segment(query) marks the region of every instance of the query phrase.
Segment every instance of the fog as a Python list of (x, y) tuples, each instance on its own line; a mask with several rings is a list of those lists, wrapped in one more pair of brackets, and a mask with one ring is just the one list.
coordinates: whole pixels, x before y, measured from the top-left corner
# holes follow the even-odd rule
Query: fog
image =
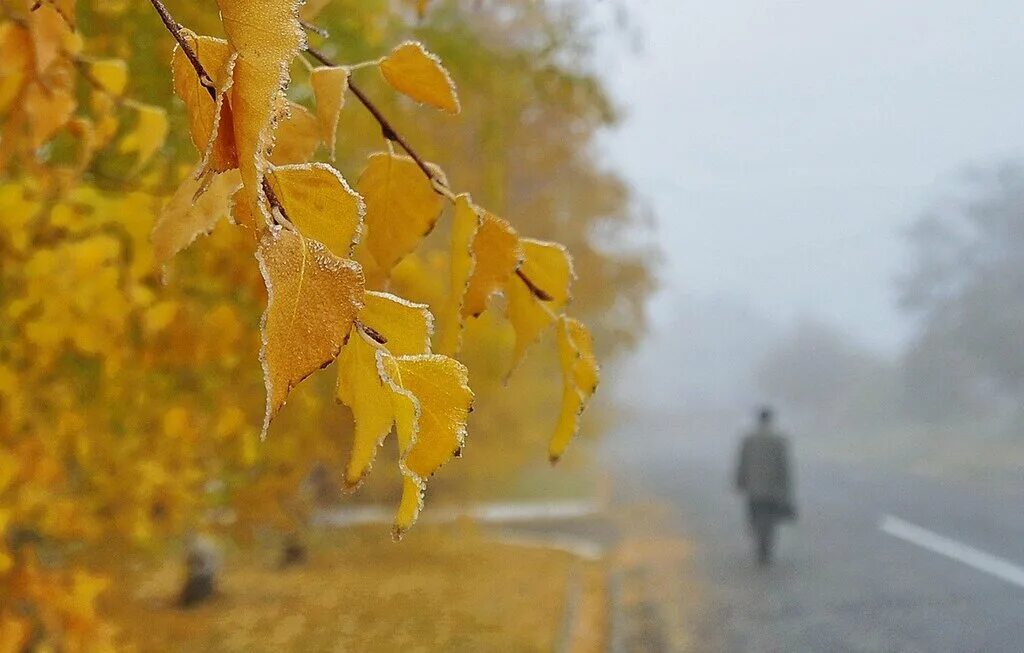
[[(607, 138), (607, 151), (654, 215), (658, 244), (666, 254), (659, 272), (661, 289), (651, 306), (652, 334), (620, 374), (622, 396), (632, 403), (742, 413), (758, 400), (776, 401), (818, 427), (851, 433), (849, 412), (874, 413), (889, 426), (941, 419), (936, 413), (956, 397), (956, 419), (984, 414), (992, 432), (1009, 433), (1016, 371), (1002, 370), (1009, 350), (1019, 350), (1020, 287), (1013, 281), (986, 283), (989, 267), (1015, 269), (1012, 257), (996, 245), (1016, 233), (1007, 224), (978, 226), (977, 202), (994, 204), (1012, 221), (1024, 208), (1013, 197), (1020, 182), (1012, 163), (1024, 153), (1020, 116), (1024, 101), (1024, 41), (1018, 37), (1024, 5), (1003, 0), (983, 4), (958, 1), (800, 2), (638, 0), (627, 2), (636, 48), (609, 48), (604, 63), (625, 116), (621, 129)], [(840, 396), (802, 395), (795, 387), (824, 355), (848, 366), (819, 372)], [(889, 394), (872, 398), (857, 394), (883, 389)], [(983, 327), (970, 318), (993, 315)]]

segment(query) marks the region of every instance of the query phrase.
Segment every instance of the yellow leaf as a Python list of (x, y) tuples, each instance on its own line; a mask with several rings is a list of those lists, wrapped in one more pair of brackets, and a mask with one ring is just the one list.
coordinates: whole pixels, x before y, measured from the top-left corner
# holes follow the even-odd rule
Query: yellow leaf
[(194, 68), (182, 50), (176, 46), (172, 58), (173, 89), (185, 105), (189, 122), (191, 140), (202, 156), (199, 174), (204, 174), (208, 171), (221, 172), (237, 167), (238, 163), (235, 147), (230, 100), (230, 90), (233, 83), (232, 73), (236, 62), (236, 55), (225, 40), (206, 36), (199, 36), (183, 30), (184, 38), (189, 42), (217, 90), (216, 101), (211, 97), (208, 90), (202, 85)]
[(274, 165), (279, 165), (305, 163), (309, 161), (321, 141), (321, 135), (318, 121), (315, 115), (303, 106), (289, 101), (283, 105), (283, 118), (277, 121), (276, 142), (269, 160)]
[(88, 118), (80, 117), (73, 117), (68, 123), (68, 130), (76, 139), (80, 153), (78, 162), (74, 168), (79, 174), (86, 169), (91, 161), (98, 147), (95, 128), (93, 123)]
[(549, 444), (549, 457), (552, 463), (557, 462), (578, 430), (579, 418), (587, 402), (596, 390), (599, 380), (599, 368), (594, 355), (591, 335), (584, 325), (575, 319), (561, 316), (557, 323), (557, 335), (560, 361), (563, 377), (563, 395), (560, 416), (555, 432)]
[(248, 431), (242, 434), (239, 450), (239, 457), (244, 467), (252, 467), (259, 459), (260, 450), (259, 447), (259, 442), (255, 433)]
[(119, 126), (115, 100), (106, 94), (99, 91), (93, 91), (90, 95), (90, 103), (95, 120), (94, 131), (95, 147), (99, 149), (107, 145), (116, 134)]
[(439, 108), (453, 114), (460, 113), (460, 104), (453, 81), (437, 56), (429, 52), (418, 42), (406, 42), (396, 47), (380, 64), (380, 69), (387, 82), (396, 90), (419, 102)]
[(26, 650), (33, 628), (30, 622), (26, 619), (18, 619), (8, 612), (0, 612), (0, 652), (7, 653), (17, 653)]
[[(394, 418), (392, 404), (392, 387), (381, 378), (381, 357), (389, 357), (393, 354), (420, 354), (428, 352), (432, 318), (426, 306), (412, 303), (387, 293), (365, 292), (364, 305), (357, 317), (359, 327), (353, 332), (338, 359), (337, 398), (352, 410), (355, 421), (353, 452), (346, 470), (346, 483), (351, 486), (359, 483), (369, 470), (379, 446), (390, 431)], [(378, 343), (373, 337), (384, 339), (387, 343)], [(369, 336), (367, 329), (372, 330), (374, 337)]]
[(71, 605), (78, 615), (85, 616), (91, 619), (95, 617), (95, 611), (94, 604), (98, 596), (109, 586), (110, 582), (108, 578), (88, 573), (77, 569), (72, 575), (72, 600)]
[(486, 310), (491, 295), (503, 289), (506, 285), (522, 260), (523, 256), (518, 235), (513, 227), (507, 221), (488, 212), (484, 212), (482, 222), (473, 240), (472, 250), (475, 263), (468, 284), (462, 308), (462, 315), (476, 317)]
[(124, 92), (128, 78), (128, 69), (126, 63), (119, 59), (104, 59), (91, 62), (88, 67), (90, 73), (99, 86), (112, 95), (119, 96)]
[(284, 404), (291, 389), (304, 379), (336, 358), (361, 306), (364, 282), (361, 270), (355, 262), (334, 256), (322, 244), (286, 230), (276, 234), (272, 230), (263, 236), (256, 253), (268, 294), (268, 304), (261, 323), (262, 346), (260, 358), (263, 366), (267, 395), (267, 403), (262, 435), (266, 435), (270, 422)]
[(480, 211), (473, 203), (469, 194), (462, 194), (456, 197), (451, 232), (450, 277), (450, 289), (439, 339), (438, 352), (453, 357), (461, 348), (462, 310), (467, 288), (475, 266), (472, 248), (473, 242), (482, 222)]
[(269, 182), (277, 198), (283, 207), (288, 218), (304, 236), (320, 242), (334, 255), (343, 258), (350, 258), (356, 242), (360, 238), (365, 210), (362, 200), (348, 185), (340, 173), (328, 164), (314, 163), (310, 164), (281, 166), (274, 168), (269, 176)]
[(428, 306), (411, 302), (388, 293), (369, 291), (364, 295), (364, 305), (358, 316), (358, 322), (371, 329), (385, 340), (384, 346), (390, 354), (399, 356), (430, 353), (430, 339), (433, 329), (433, 319)]
[(42, 4), (47, 4), (53, 7), (72, 30), (76, 29), (76, 8), (77, 0), (34, 0), (33, 5)]
[[(346, 484), (355, 485), (368, 473), (378, 449), (395, 424), (400, 456), (399, 465), (404, 477), (403, 495), (395, 530), (397, 537), (413, 523), (422, 505), (422, 492), (427, 478), (452, 457), (463, 444), (466, 422), (473, 396), (467, 385), (468, 373), (461, 363), (445, 356), (420, 353), (429, 346), (430, 314), (425, 306), (413, 304), (386, 293), (366, 292), (364, 306), (357, 319), (357, 326), (338, 359), (337, 399), (351, 408), (356, 422), (352, 456), (346, 470)], [(411, 354), (394, 356), (395, 352), (416, 352)]]
[(281, 90), (289, 81), (289, 67), (292, 60), (305, 45), (305, 36), (298, 19), (299, 0), (217, 0), (227, 40), (239, 55), (232, 73), (233, 81), (231, 104), (234, 133), (243, 185), (258, 213), (270, 213), (261, 183), (267, 166), (267, 152), (274, 148), (273, 119)]
[(571, 283), (574, 277), (571, 257), (562, 244), (521, 238), (520, 243), (523, 249), (524, 259), (515, 277), (507, 285), (507, 315), (516, 333), (516, 341), (510, 373), (518, 366), (529, 346), (533, 344), (544, 330), (553, 323), (557, 315), (569, 300)]
[(32, 146), (37, 149), (51, 139), (69, 120), (76, 106), (76, 102), (72, 93), (65, 89), (55, 86), (48, 88), (37, 82), (32, 82), (27, 85), (24, 95), (24, 111), (28, 117)]
[(320, 126), (322, 139), (328, 146), (331, 160), (335, 159), (335, 152), (338, 122), (348, 88), (349, 74), (349, 68), (339, 66), (337, 67), (317, 67), (310, 73), (310, 79), (316, 102), (316, 113)]
[[(18, 476), (22, 466), (22, 464), (16, 456), (8, 453), (4, 450), (0, 450), (0, 491), (3, 491), (10, 487)], [(0, 535), (4, 529), (0, 527)]]
[(231, 197), (241, 183), (237, 171), (230, 171), (216, 176), (206, 189), (203, 180), (197, 180), (194, 175), (189, 175), (170, 198), (157, 218), (151, 236), (156, 264), (163, 267), (179, 252), (185, 249), (200, 236), (210, 233), (220, 219), (228, 214)]
[(346, 467), (345, 480), (347, 485), (356, 486), (370, 470), (377, 450), (391, 430), (394, 419), (392, 389), (382, 381), (377, 354), (387, 355), (362, 329), (357, 327), (353, 331), (338, 358), (337, 399), (351, 409), (354, 419), (353, 451)]
[(141, 169), (150, 159), (163, 145), (168, 132), (168, 124), (166, 112), (158, 107), (147, 105), (136, 105), (138, 118), (133, 130), (124, 137), (119, 148), (122, 153), (137, 153), (136, 167)]
[(396, 519), (394, 532), (398, 538), (414, 523), (421, 509), (426, 480), (460, 451), (464, 444), (467, 422), (474, 396), (468, 385), (468, 373), (464, 365), (454, 359), (442, 355), (426, 354), (417, 356), (404, 356), (383, 358), (383, 371), (396, 393), (395, 422), (402, 457), (399, 464), (406, 479), (403, 485), (403, 495)]
[(143, 314), (142, 325), (143, 331), (145, 335), (151, 337), (161, 332), (171, 325), (178, 314), (180, 309), (180, 303), (172, 301), (163, 301), (155, 304), (145, 310)]
[(366, 204), (366, 247), (385, 275), (405, 256), (412, 252), (423, 238), (433, 229), (443, 207), (443, 199), (434, 189), (431, 183), (411, 158), (384, 153), (374, 153), (356, 185)]
[(37, 73), (42, 77), (58, 60), (67, 55), (76, 55), (81, 51), (82, 45), (81, 37), (73, 31), (69, 21), (52, 5), (47, 4), (39, 7), (34, 11), (29, 12), (28, 22), (32, 37)]
[(256, 216), (254, 204), (243, 188), (239, 187), (232, 195), (230, 201), (230, 210), (229, 214), (232, 222), (244, 228), (253, 236), (254, 240), (259, 241), (269, 225), (264, 216)]
[(31, 43), (29, 31), (11, 22), (0, 23), (0, 112), (5, 111), (20, 93), (31, 72)]

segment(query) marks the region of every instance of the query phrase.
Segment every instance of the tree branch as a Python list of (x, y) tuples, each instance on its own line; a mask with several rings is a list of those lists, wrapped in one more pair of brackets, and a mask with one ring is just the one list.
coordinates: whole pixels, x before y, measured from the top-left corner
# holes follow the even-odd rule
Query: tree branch
[(164, 24), (196, 71), (200, 85), (204, 87), (215, 102), (217, 98), (217, 91), (212, 79), (204, 69), (195, 51), (182, 34), (180, 24), (175, 20), (161, 0), (151, 0), (152, 5), (160, 16)]
[[(371, 114), (379, 124), (384, 138), (399, 145), (418, 166), (428, 179), (446, 189), (448, 188), (445, 182), (418, 154), (411, 146), (393, 127), (389, 121), (367, 95), (350, 79), (349, 88), (359, 101)], [(307, 46), (306, 52), (323, 65), (332, 67), (338, 65), (321, 52), (312, 46)]]
[[(435, 186), (435, 191), (450, 198), (454, 195), (443, 178), (438, 175), (394, 128), (380, 110), (356, 84), (349, 79), (348, 87), (361, 103), (377, 121), (382, 131), (384, 138), (399, 145), (414, 161), (424, 174)], [(553, 301), (554, 297), (536, 284), (522, 271), (521, 267), (517, 267), (515, 272), (518, 277), (527, 287), (536, 299), (543, 302)], [(306, 52), (323, 65), (333, 67), (338, 65), (314, 47), (307, 45)], [(303, 20), (302, 25), (308, 32), (319, 33), (320, 28)]]

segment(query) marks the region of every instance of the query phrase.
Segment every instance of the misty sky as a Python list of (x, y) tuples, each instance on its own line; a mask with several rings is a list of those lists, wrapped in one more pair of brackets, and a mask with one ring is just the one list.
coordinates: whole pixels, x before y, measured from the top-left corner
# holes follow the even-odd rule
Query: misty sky
[(992, 163), (1024, 153), (1024, 4), (1018, 0), (804, 0), (627, 0), (644, 45), (638, 53), (611, 47), (618, 57), (606, 65), (607, 81), (628, 118), (607, 145), (618, 166), (656, 213), (661, 245), (667, 253), (662, 274), (667, 290), (655, 301), (655, 315), (664, 319), (680, 296), (728, 295), (753, 307), (781, 325), (808, 315), (836, 322), (867, 343), (892, 349), (908, 330), (895, 308), (892, 280), (906, 260), (900, 228), (943, 194), (966, 165)]

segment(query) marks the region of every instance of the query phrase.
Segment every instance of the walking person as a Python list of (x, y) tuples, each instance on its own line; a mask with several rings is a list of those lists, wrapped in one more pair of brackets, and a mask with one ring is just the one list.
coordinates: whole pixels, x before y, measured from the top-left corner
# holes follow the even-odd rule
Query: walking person
[(756, 558), (759, 564), (768, 565), (772, 559), (776, 527), (782, 521), (795, 519), (796, 513), (793, 497), (793, 488), (788, 439), (775, 430), (773, 409), (765, 406), (758, 411), (756, 428), (743, 438), (739, 453), (735, 482), (737, 490), (746, 496), (750, 531), (754, 539)]

